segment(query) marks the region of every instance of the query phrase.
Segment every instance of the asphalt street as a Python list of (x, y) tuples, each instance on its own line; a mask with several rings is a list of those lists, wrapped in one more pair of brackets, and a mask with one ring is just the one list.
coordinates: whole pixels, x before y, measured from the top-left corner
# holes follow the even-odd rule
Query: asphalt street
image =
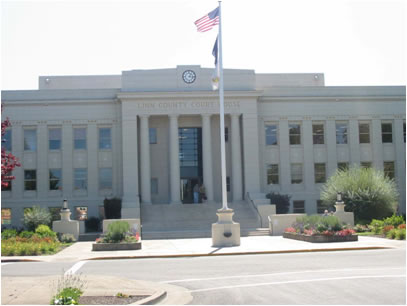
[(169, 284), (183, 287), (190, 291), (193, 297), (191, 304), (223, 305), (232, 304), (406, 304), (406, 254), (404, 248), (383, 250), (327, 252), (257, 255), (241, 255), (214, 257), (199, 257), (89, 261), (77, 263), (16, 263), (2, 264), (2, 276), (40, 276), (60, 274), (69, 270), (86, 275), (108, 275)]

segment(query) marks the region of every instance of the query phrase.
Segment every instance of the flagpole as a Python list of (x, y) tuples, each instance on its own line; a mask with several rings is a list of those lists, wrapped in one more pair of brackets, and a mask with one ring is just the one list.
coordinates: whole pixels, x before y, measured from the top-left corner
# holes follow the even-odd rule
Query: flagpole
[(218, 36), (219, 40), (218, 39), (219, 63), (219, 88), (220, 110), (220, 127), (221, 149), (221, 169), (222, 191), (222, 210), (228, 210), (227, 201), (226, 176), (226, 171), (225, 148), (225, 139), (224, 116), (224, 96), (223, 73), (222, 48), (222, 31), (221, 33), (222, 28), (221, 23), (222, 25), (221, 10), (221, 1), (217, 1), (219, 2), (219, 32)]

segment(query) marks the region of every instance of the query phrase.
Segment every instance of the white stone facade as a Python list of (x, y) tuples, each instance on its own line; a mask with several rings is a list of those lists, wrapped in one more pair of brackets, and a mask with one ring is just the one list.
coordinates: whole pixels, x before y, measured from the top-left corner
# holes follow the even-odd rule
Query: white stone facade
[[(210, 81), (212, 70), (195, 66), (179, 66), (174, 69), (124, 71), (120, 76), (45, 76), (39, 78), (39, 90), (2, 91), (2, 102), (5, 107), (2, 116), (11, 119), (11, 152), (20, 159), (23, 167), (15, 168), (11, 191), (2, 191), (2, 208), (11, 208), (12, 225), (20, 225), (24, 207), (35, 205), (60, 207), (64, 198), (68, 199), (71, 212), (77, 206), (87, 207), (89, 216), (99, 216), (99, 209), (105, 197), (121, 197), (123, 203), (122, 218), (139, 218), (141, 205), (182, 205), (179, 132), (179, 128), (200, 128), (202, 152), (198, 157), (203, 169), (198, 178), (205, 183), (207, 200), (221, 202), (219, 110), (218, 92), (212, 91)], [(291, 212), (316, 213), (321, 179), (326, 178), (336, 170), (338, 163), (359, 164), (369, 162), (378, 169), (394, 166), (394, 175), (400, 190), (400, 211), (405, 212), (405, 86), (326, 87), (323, 74), (257, 74), (251, 70), (226, 69), (224, 73), (225, 83), (225, 125), (227, 129), (226, 155), (228, 183), (228, 201), (242, 201), (248, 193), (266, 193), (273, 191), (292, 195)], [(185, 70), (194, 70), (197, 79), (192, 83), (184, 83), (182, 75)], [(61, 174), (57, 188), (51, 188), (50, 169), (57, 176)], [(30, 181), (30, 174), (24, 170), (35, 170), (35, 189)], [(24, 144), (24, 135), (35, 143), (35, 148), (30, 151), (30, 144)], [(78, 135), (84, 135), (84, 148)]]

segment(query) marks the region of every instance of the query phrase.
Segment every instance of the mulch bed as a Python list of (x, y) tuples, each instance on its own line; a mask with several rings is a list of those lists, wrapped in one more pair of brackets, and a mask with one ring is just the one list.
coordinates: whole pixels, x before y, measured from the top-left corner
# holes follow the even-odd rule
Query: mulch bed
[(128, 297), (104, 296), (81, 296), (79, 300), (79, 304), (90, 305), (124, 305), (134, 303), (142, 299), (149, 297), (148, 295), (131, 295)]

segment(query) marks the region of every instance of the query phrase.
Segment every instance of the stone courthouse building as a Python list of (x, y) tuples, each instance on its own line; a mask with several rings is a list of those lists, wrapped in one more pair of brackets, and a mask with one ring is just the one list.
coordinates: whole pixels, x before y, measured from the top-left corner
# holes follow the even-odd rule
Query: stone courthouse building
[[(221, 206), (221, 175), (218, 91), (212, 91), (210, 81), (213, 70), (196, 66), (179, 66), (171, 69), (141, 70), (123, 71), (121, 75), (83, 76), (40, 76), (38, 90), (2, 91), (3, 117), (9, 117), (12, 124), (6, 135), (5, 147), (20, 159), (22, 166), (14, 170), (15, 179), (9, 188), (2, 190), (2, 224), (20, 225), (24, 209), (38, 204), (57, 211), (66, 197), (74, 217), (80, 219), (103, 215), (102, 207), (104, 198), (118, 197), (122, 199), (122, 217), (142, 217), (142, 224), (153, 224), (170, 216), (172, 211), (183, 218), (205, 218), (205, 211), (213, 212)], [(405, 212), (405, 150), (406, 130), (405, 115), (406, 97), (405, 86), (325, 86), (323, 73), (295, 74), (263, 74), (250, 70), (224, 69), (225, 98), (225, 128), (228, 200), (240, 213), (241, 223), (250, 219), (251, 199), (257, 199), (272, 191), (291, 195), (291, 212), (317, 213), (324, 209), (320, 201), (320, 187), (336, 169), (354, 164), (383, 170), (397, 181), (400, 193), (400, 211)], [(202, 183), (205, 187), (206, 202), (193, 205), (193, 186)], [(181, 220), (167, 220), (175, 226)], [(257, 227), (253, 222), (246, 227)]]

